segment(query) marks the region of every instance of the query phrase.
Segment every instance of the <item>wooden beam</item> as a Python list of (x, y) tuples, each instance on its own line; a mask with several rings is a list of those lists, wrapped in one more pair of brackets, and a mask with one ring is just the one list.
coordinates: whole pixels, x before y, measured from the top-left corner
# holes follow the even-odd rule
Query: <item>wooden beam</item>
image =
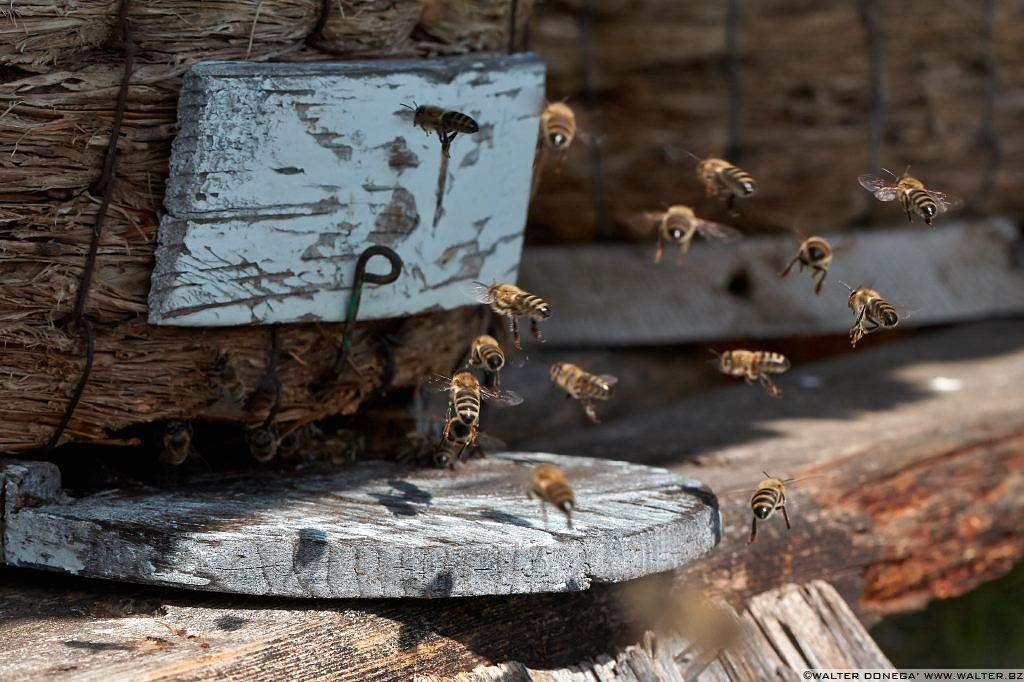
[[(699, 481), (650, 467), (531, 453), (510, 453), (469, 462), (458, 471), (416, 468), (383, 461), (363, 461), (350, 468), (296, 474), (209, 478), (179, 490), (127, 489), (68, 499), (62, 492), (56, 466), (40, 462), (15, 462), (0, 466), (0, 487), (5, 491), (0, 559), (9, 565), (50, 569), (85, 576), (231, 593), (315, 598), (446, 597), (587, 590), (593, 583), (618, 582), (678, 568), (710, 550), (717, 543), (720, 524), (717, 508), (705, 502), (713, 496)], [(570, 528), (561, 513), (525, 499), (533, 466), (547, 461), (562, 467), (578, 499)]]
[(902, 325), (919, 326), (1024, 312), (1024, 272), (1017, 257), (1022, 241), (1017, 228), (1004, 218), (940, 223), (933, 231), (919, 225), (889, 230), (825, 235), (837, 251), (821, 296), (815, 296), (808, 272), (794, 271), (783, 281), (777, 275), (796, 253), (799, 241), (791, 235), (749, 237), (724, 245), (694, 244), (683, 264), (677, 267), (670, 258), (655, 266), (653, 235), (650, 243), (631, 245), (600, 244), (529, 248), (524, 254), (519, 284), (549, 301), (554, 315), (543, 327), (550, 344), (561, 346), (643, 345), (744, 337), (771, 337), (845, 332), (854, 321), (841, 280), (853, 286), (871, 285), (899, 309)]
[[(868, 622), (887, 614), (920, 609), (932, 599), (958, 595), (1005, 572), (1024, 555), (1024, 541), (1016, 521), (1024, 516), (1024, 353), (1024, 321), (982, 323), (927, 335), (873, 349), (866, 345), (844, 356), (796, 368), (780, 378), (782, 400), (770, 399), (759, 386), (734, 385), (639, 416), (577, 432), (531, 439), (523, 447), (590, 456), (628, 457), (634, 461), (667, 465), (675, 472), (702, 477), (719, 495), (724, 521), (723, 542), (717, 550), (686, 573), (736, 601), (786, 582), (800, 582), (819, 577), (830, 579)], [(790, 487), (787, 505), (794, 529), (787, 533), (779, 517), (760, 524), (756, 544), (747, 545), (751, 516), (748, 500), (764, 469), (775, 476), (805, 478)]]
[[(401, 276), (392, 285), (365, 289), (360, 318), (381, 319), (473, 304), (473, 297), (465, 290), (472, 281), (510, 281), (516, 276), (528, 201), (534, 149), (543, 101), (544, 65), (536, 56), (522, 54), (489, 58), (469, 57), (433, 60), (287, 64), (212, 61), (194, 66), (184, 80), (165, 202), (168, 212), (161, 223), (149, 304), (150, 323), (183, 326), (216, 326), (342, 320), (357, 258), (370, 243), (393, 248), (405, 263)], [(451, 144), (451, 160), (444, 158), (439, 137), (414, 127), (413, 103), (460, 111), (476, 120), (480, 132), (459, 134)], [(369, 272), (388, 272), (384, 265), (370, 263)]]

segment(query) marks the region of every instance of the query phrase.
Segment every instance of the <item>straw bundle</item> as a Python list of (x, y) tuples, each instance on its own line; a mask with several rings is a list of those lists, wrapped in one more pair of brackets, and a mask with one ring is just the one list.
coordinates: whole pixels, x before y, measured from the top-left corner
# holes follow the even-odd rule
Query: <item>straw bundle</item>
[[(462, 3), (294, 0), (223, 1), (133, 0), (127, 5), (135, 58), (117, 145), (118, 163), (93, 281), (85, 309), (96, 330), (93, 371), (63, 441), (103, 440), (112, 429), (161, 418), (207, 416), (256, 423), (266, 416), (266, 404), (247, 410), (226, 407), (210, 377), (219, 354), (231, 354), (251, 389), (264, 377), (270, 343), (267, 328), (188, 330), (149, 327), (144, 320), (181, 77), (199, 59), (335, 59), (339, 56), (407, 56), (503, 49), (508, 42), (509, 2), (476, 2), (472, 11), (451, 10)], [(0, 66), (0, 125), (0, 342), (0, 450), (20, 450), (44, 445), (59, 421), (84, 367), (84, 344), (78, 330), (60, 324), (74, 306), (102, 196), (97, 187), (113, 126), (124, 64), (114, 30), (119, 4), (111, 0), (48, 2), (33, 0), (0, 7)], [(379, 386), (385, 363), (376, 338), (394, 323), (359, 324), (349, 369), (326, 400), (313, 396), (307, 387), (332, 363), (340, 325), (282, 327), (279, 372), (284, 389), (278, 420), (282, 432), (331, 413), (351, 413)], [(402, 345), (395, 350), (395, 386), (410, 385), (425, 374), (447, 372), (458, 359), (478, 313), (468, 309), (413, 317), (401, 324)]]

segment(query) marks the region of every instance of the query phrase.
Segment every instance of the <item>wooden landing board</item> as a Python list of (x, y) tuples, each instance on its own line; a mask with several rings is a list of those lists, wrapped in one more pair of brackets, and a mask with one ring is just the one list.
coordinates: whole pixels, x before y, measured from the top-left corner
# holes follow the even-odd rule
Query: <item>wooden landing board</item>
[[(367, 461), (345, 470), (301, 474), (204, 479), (177, 491), (125, 490), (68, 499), (59, 489), (59, 473), (49, 463), (11, 462), (0, 469), (0, 481), (5, 492), (3, 561), (11, 565), (51, 569), (86, 576), (241, 594), (304, 597), (445, 597), (587, 590), (593, 582), (618, 582), (683, 566), (714, 547), (720, 520), (711, 495), (698, 481), (651, 467), (532, 453), (509, 453), (470, 462), (459, 471), (410, 469), (391, 462)], [(576, 492), (578, 506), (570, 529), (560, 513), (543, 510), (524, 496), (534, 462), (552, 462), (562, 467)]]
[[(516, 280), (544, 87), (544, 63), (530, 54), (498, 57), (340, 63), (293, 63), (209, 62), (195, 65), (185, 78), (179, 106), (179, 131), (174, 144), (149, 303), (149, 322), (176, 326), (216, 326), (342, 320), (357, 257), (370, 243), (392, 247), (406, 265), (398, 282), (364, 290), (360, 318), (380, 319), (472, 304), (464, 286), (471, 282)], [(439, 139), (413, 126), (413, 113), (401, 106), (416, 103), (457, 110), (477, 120), (480, 132), (460, 135), (453, 141), (444, 184), (442, 212), (436, 211), (442, 158)], [(370, 272), (388, 272), (382, 258), (370, 263)]]
[[(810, 668), (843, 669), (861, 668), (894, 669), (832, 585), (821, 580), (804, 585), (787, 584), (754, 597), (742, 613), (744, 638), (712, 659), (698, 648), (678, 661), (674, 659), (693, 643), (678, 635), (658, 634), (653, 651), (642, 645), (631, 645), (618, 652), (613, 651), (558, 669), (535, 669), (518, 662), (480, 667), (455, 677), (455, 682), (506, 682), (513, 679), (531, 682), (637, 682), (746, 682), (750, 680), (799, 680), (803, 670)], [(419, 677), (420, 682), (432, 682), (438, 678), (429, 675)]]
[(848, 292), (839, 282), (875, 288), (900, 311), (903, 325), (916, 326), (1024, 313), (1024, 245), (1015, 226), (1005, 219), (940, 221), (933, 231), (919, 224), (896, 229), (825, 234), (837, 252), (820, 296), (815, 296), (809, 272), (795, 270), (783, 281), (777, 275), (797, 252), (798, 240), (792, 235), (744, 238), (732, 243), (710, 245), (697, 238), (682, 266), (675, 265), (672, 251), (660, 265), (653, 264), (654, 244), (622, 245), (600, 244), (529, 248), (523, 256), (519, 285), (551, 302), (553, 317), (544, 323), (544, 333), (550, 344), (560, 346), (642, 345), (744, 337), (771, 337), (845, 332), (854, 320), (847, 303)]

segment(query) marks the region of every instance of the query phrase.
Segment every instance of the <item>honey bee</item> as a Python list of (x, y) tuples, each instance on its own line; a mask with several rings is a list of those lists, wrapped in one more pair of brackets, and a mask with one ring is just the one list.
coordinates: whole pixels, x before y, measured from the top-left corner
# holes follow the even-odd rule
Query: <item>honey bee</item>
[(785, 484), (792, 481), (786, 481), (770, 476), (767, 472), (762, 472), (767, 478), (759, 483), (751, 498), (751, 507), (753, 514), (751, 532), (747, 544), (753, 543), (756, 537), (758, 519), (764, 521), (770, 518), (776, 510), (781, 510), (784, 518), (787, 530), (791, 529), (786, 509)]
[(819, 295), (829, 267), (833, 257), (833, 251), (830, 244), (822, 237), (813, 236), (806, 239), (801, 243), (798, 253), (781, 273), (780, 277), (785, 278), (795, 264), (799, 263), (801, 272), (805, 266), (811, 269), (816, 280), (815, 293)]
[(436, 132), (442, 144), (442, 151), (445, 157), (449, 157), (450, 144), (459, 133), (472, 134), (479, 131), (479, 126), (474, 119), (463, 113), (434, 106), (419, 105), (412, 107), (402, 104), (406, 108), (413, 112), (413, 124), (425, 131), (428, 135), (432, 132)]
[(164, 422), (162, 432), (162, 448), (159, 458), (161, 462), (175, 466), (182, 464), (192, 452), (192, 429), (190, 423), (182, 420), (171, 419)]
[(452, 416), (447, 421), (440, 441), (433, 451), (433, 461), (435, 466), (454, 468), (455, 462), (461, 460), (464, 452), (474, 444), (477, 434), (477, 427), (476, 423), (468, 424), (457, 416)]
[(506, 356), (499, 343), (495, 338), (489, 335), (480, 335), (471, 344), (468, 366), (475, 369), (481, 369), (494, 376), (494, 390), (500, 390), (500, 373), (506, 362)]
[(660, 263), (665, 242), (679, 245), (677, 264), (681, 264), (687, 252), (694, 235), (698, 233), (706, 239), (731, 240), (740, 237), (741, 233), (733, 228), (717, 223), (698, 218), (690, 207), (679, 205), (672, 205), (663, 213), (646, 214), (650, 217), (658, 219), (657, 240), (655, 263)]
[(792, 364), (783, 354), (767, 351), (754, 351), (738, 349), (716, 354), (719, 371), (730, 376), (742, 377), (749, 384), (755, 379), (759, 381), (771, 397), (779, 398), (782, 392), (767, 375), (772, 374), (781, 374), (788, 370)]
[(756, 183), (750, 174), (736, 166), (720, 158), (709, 158), (701, 159), (691, 154), (697, 160), (696, 173), (697, 178), (704, 186), (707, 196), (726, 195), (728, 210), (733, 211), (737, 197), (752, 197), (758, 189)]
[(865, 336), (883, 328), (892, 328), (898, 324), (899, 318), (895, 307), (886, 301), (876, 290), (865, 287), (852, 288), (845, 283), (841, 283), (850, 290), (848, 304), (856, 316), (854, 323), (849, 332), (852, 348)]
[(493, 284), (489, 286), (476, 281), (478, 300), (490, 306), (493, 312), (508, 318), (513, 336), (513, 345), (516, 350), (522, 349), (518, 323), (518, 317), (524, 316), (530, 319), (532, 336), (538, 341), (544, 342), (537, 323), (551, 317), (550, 305), (539, 297), (529, 293), (512, 284)]
[(435, 390), (447, 390), (449, 394), (448, 420), (453, 414), (466, 425), (478, 425), (482, 398), (500, 405), (514, 406), (520, 404), (523, 400), (520, 395), (512, 391), (496, 391), (483, 388), (476, 377), (470, 372), (464, 371), (456, 374), (452, 377), (433, 377), (426, 384)]
[(565, 514), (568, 528), (572, 528), (571, 513), (575, 507), (575, 499), (573, 491), (566, 481), (563, 471), (557, 466), (550, 464), (540, 464), (533, 470), (531, 486), (527, 496), (531, 498), (538, 497), (541, 502), (541, 507), (546, 519), (546, 504), (550, 504)]
[(576, 121), (574, 112), (569, 106), (562, 102), (556, 102), (548, 105), (542, 113), (540, 123), (540, 146), (552, 153), (557, 154), (556, 161), (556, 172), (560, 171), (561, 165), (568, 151), (576, 136)]
[(273, 424), (250, 427), (246, 431), (246, 440), (251, 456), (258, 462), (263, 463), (268, 462), (274, 458), (277, 453), (279, 443), (277, 429)]
[(214, 382), (219, 388), (223, 400), (233, 407), (238, 408), (243, 406), (246, 400), (247, 390), (239, 375), (237, 365), (232, 357), (226, 353), (222, 353), (214, 364), (213, 373)]
[(550, 377), (554, 384), (565, 391), (569, 397), (579, 400), (584, 409), (589, 420), (594, 423), (599, 423), (591, 400), (606, 400), (610, 397), (612, 388), (619, 381), (616, 377), (609, 375), (596, 375), (588, 373), (576, 365), (562, 362), (553, 364), (550, 369)]
[(886, 202), (899, 199), (909, 222), (913, 222), (913, 215), (919, 215), (929, 227), (933, 227), (932, 218), (962, 203), (959, 198), (926, 188), (920, 180), (908, 174), (909, 166), (902, 176), (895, 176), (890, 180), (869, 174), (858, 176), (859, 184), (881, 201)]

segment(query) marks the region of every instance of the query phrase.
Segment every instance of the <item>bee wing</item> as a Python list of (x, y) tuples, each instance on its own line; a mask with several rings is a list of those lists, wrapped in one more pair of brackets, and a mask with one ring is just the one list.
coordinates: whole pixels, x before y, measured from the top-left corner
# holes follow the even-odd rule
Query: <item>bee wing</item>
[(932, 190), (927, 190), (928, 194), (932, 197), (936, 204), (938, 214), (946, 213), (946, 211), (960, 207), (963, 203), (962, 199), (956, 196)]
[(704, 220), (698, 220), (696, 224), (697, 231), (706, 239), (713, 239), (725, 241), (732, 241), (741, 237), (742, 233), (734, 228), (721, 224)]
[(859, 184), (865, 189), (873, 193), (874, 196), (881, 201), (891, 201), (896, 199), (898, 195), (898, 191), (895, 183), (887, 179), (877, 176), (869, 174), (865, 174), (858, 177)]
[(522, 396), (513, 391), (507, 391), (503, 390), (499, 392), (482, 388), (480, 392), (483, 399), (493, 402), (497, 406), (515, 406), (521, 404), (524, 400)]
[(612, 375), (599, 375), (598, 378), (605, 383), (610, 387), (614, 386), (619, 382), (618, 378)]
[(429, 389), (438, 392), (451, 390), (451, 386), (452, 378), (440, 375), (432, 375), (423, 382), (423, 385)]
[(473, 444), (490, 449), (501, 450), (507, 448), (507, 444), (500, 439), (483, 432), (478, 431)]
[(490, 293), (490, 286), (478, 281), (473, 282), (462, 286), (463, 290), (467, 297), (471, 298), (482, 304), (489, 304), (494, 301)]

